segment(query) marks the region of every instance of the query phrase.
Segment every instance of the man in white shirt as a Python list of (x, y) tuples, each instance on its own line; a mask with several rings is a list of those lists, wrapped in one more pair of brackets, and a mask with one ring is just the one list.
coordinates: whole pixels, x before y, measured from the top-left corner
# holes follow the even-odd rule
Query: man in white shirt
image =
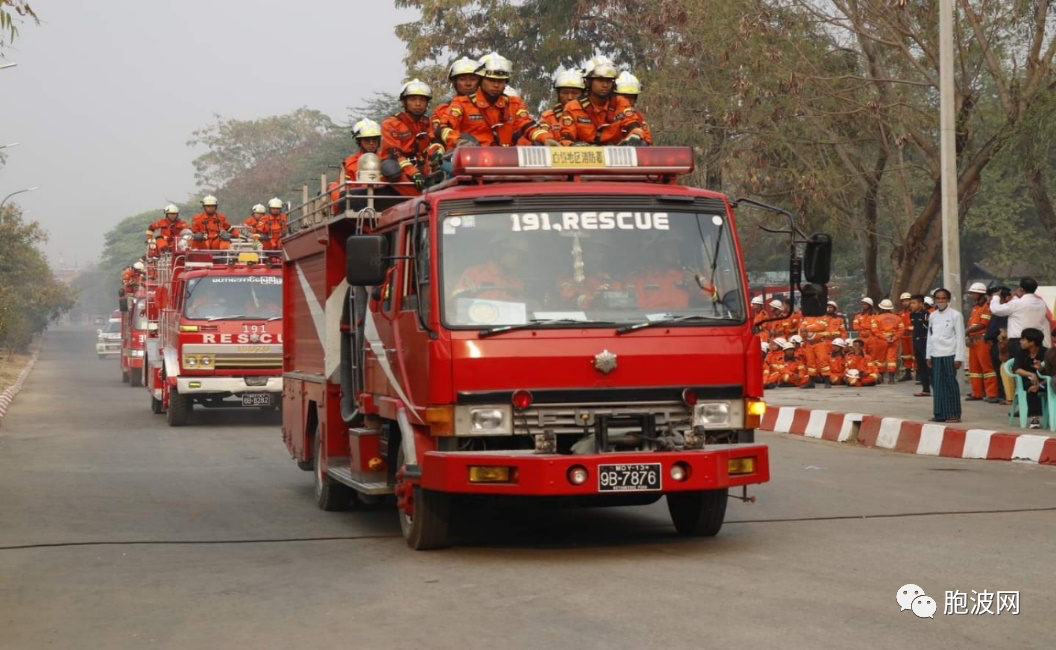
[(1050, 347), (1050, 312), (1043, 299), (1035, 294), (1038, 284), (1033, 277), (1023, 277), (1013, 299), (1006, 303), (1002, 303), (999, 294), (995, 294), (991, 300), (990, 308), (993, 315), (1008, 317), (1007, 335), (1010, 355), (1014, 358), (1018, 356), (1021, 348), (1020, 340), (1023, 329), (1032, 328), (1040, 330), (1044, 335), (1044, 347)]
[(933, 422), (961, 422), (961, 405), (959, 388), (956, 377), (956, 371), (961, 368), (965, 359), (965, 333), (963, 316), (959, 311), (949, 308), (950, 293), (947, 289), (939, 288), (933, 294), (936, 310), (929, 318), (926, 348), (927, 365), (932, 370)]

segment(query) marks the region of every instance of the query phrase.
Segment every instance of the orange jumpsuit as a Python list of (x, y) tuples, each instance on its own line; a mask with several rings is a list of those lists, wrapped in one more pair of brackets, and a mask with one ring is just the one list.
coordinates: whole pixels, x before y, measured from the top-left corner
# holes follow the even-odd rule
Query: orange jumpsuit
[[(990, 354), (990, 344), (982, 339), (986, 332), (986, 326), (980, 331), (967, 337), (969, 369), (968, 374), (973, 397), (980, 399), (984, 397), (997, 398), (997, 376)], [(988, 302), (981, 305), (973, 305), (966, 331), (977, 325), (988, 326), (992, 316)]]
[(762, 341), (770, 341), (770, 333), (769, 323), (764, 325), (759, 324), (764, 320), (770, 318), (770, 314), (763, 310), (762, 310), (753, 315), (753, 329), (758, 328), (758, 333)]
[(490, 104), (483, 93), (478, 91), (472, 95), (455, 97), (440, 122), (440, 140), (448, 150), (453, 149), (463, 134), (472, 135), (481, 146), (514, 146), (520, 137), (524, 137), (533, 142), (541, 143), (553, 137), (549, 128), (540, 125), (531, 117), (521, 98), (502, 95)]
[(633, 134), (645, 138), (642, 126), (644, 120), (624, 97), (614, 96), (609, 98), (605, 104), (594, 104), (589, 97), (574, 100), (565, 105), (560, 120), (559, 134), (562, 144), (569, 146), (577, 142), (603, 146), (614, 145)]
[(560, 118), (563, 111), (563, 106), (557, 103), (554, 108), (544, 111), (540, 117), (539, 124), (550, 129), (552, 136), (556, 139), (560, 139)]
[(510, 275), (496, 261), (490, 261), (483, 264), (467, 268), (461, 275), (452, 292), (452, 297), (458, 297), (464, 293), (467, 298), (513, 301), (523, 298), (524, 284), (521, 278)]
[[(386, 118), (382, 123), (382, 141), (379, 156), (382, 160), (393, 159), (399, 163), (404, 176), (402, 181), (413, 182), (415, 175), (419, 173), (427, 177), (430, 173), (428, 159), (431, 149), (430, 121), (426, 116), (415, 118), (405, 111)], [(393, 188), (403, 196), (417, 196), (421, 192), (412, 185), (398, 185)]]
[(443, 128), (442, 124), (447, 115), (447, 112), (450, 106), (450, 102), (446, 102), (436, 106), (430, 119), (430, 123), (432, 128), (431, 137), (437, 141), (442, 141), (441, 134)]
[(161, 234), (156, 237), (155, 244), (159, 253), (168, 248), (171, 243), (179, 239), (180, 234), (183, 230), (188, 228), (187, 224), (181, 219), (171, 220), (166, 217), (164, 217), (149, 225), (147, 229), (152, 232), (160, 230)]
[(688, 307), (690, 295), (685, 273), (678, 269), (669, 267), (644, 269), (630, 276), (627, 281), (627, 288), (635, 293), (638, 308), (647, 308), (683, 309)]
[(268, 213), (260, 217), (252, 216), (246, 220), (245, 225), (252, 229), (252, 231), (260, 235), (260, 240), (265, 250), (281, 250), (281, 239), (286, 231), (288, 219), (286, 214), (272, 215)]
[(831, 353), (831, 342), (829, 318), (825, 316), (816, 316), (814, 317), (802, 317), (799, 333), (804, 339), (804, 352), (808, 372), (812, 378), (821, 379), (830, 375), (829, 360)]
[(904, 309), (901, 313), (902, 320), (905, 328), (901, 340), (901, 357), (902, 367), (905, 372), (912, 372), (915, 368), (915, 357), (913, 349), (912, 337), (913, 333), (913, 325), (910, 317), (911, 309)]
[(587, 277), (579, 284), (572, 278), (558, 278), (557, 283), (558, 294), (560, 304), (571, 307), (584, 309), (592, 307), (600, 291), (619, 291), (623, 289), (622, 283), (614, 279), (608, 273), (598, 273)]
[(899, 343), (904, 331), (904, 324), (901, 316), (890, 311), (884, 311), (874, 317), (871, 328), (876, 341), (875, 346), (878, 353), (873, 355), (875, 360), (882, 365), (886, 364), (885, 370), (889, 373), (895, 373), (897, 369)]
[(848, 386), (871, 386), (876, 384), (879, 379), (879, 372), (878, 364), (868, 355), (862, 355), (853, 354), (845, 356), (845, 365), (847, 370), (855, 369), (859, 371), (859, 377), (857, 381), (852, 380), (845, 375), (845, 380)]
[(860, 312), (854, 315), (851, 325), (851, 330), (858, 332), (858, 338), (864, 342), (866, 353), (872, 354), (875, 341), (872, 331), (872, 325), (876, 315)]
[(838, 385), (844, 383), (844, 377), (846, 370), (846, 357), (842, 354), (833, 354), (829, 360), (829, 377), (831, 385)]
[(230, 242), (220, 239), (220, 233), (229, 230), (229, 225), (224, 214), (217, 212), (212, 215), (203, 212), (193, 216), (191, 230), (195, 233), (202, 233), (206, 236), (204, 240), (192, 240), (192, 249), (226, 250), (230, 248)]
[(781, 385), (798, 387), (806, 385), (811, 379), (807, 371), (806, 364), (800, 359), (796, 358), (790, 359), (786, 356), (783, 361), (784, 365), (780, 382)]

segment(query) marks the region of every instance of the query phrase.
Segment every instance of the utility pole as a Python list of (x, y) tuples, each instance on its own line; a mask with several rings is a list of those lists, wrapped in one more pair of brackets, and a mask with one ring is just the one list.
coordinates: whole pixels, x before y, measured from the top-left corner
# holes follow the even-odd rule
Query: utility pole
[(953, 37), (954, 28), (953, 0), (939, 0), (940, 70), (940, 119), (942, 242), (943, 266), (942, 283), (951, 293), (951, 307), (960, 311), (963, 287), (961, 283), (959, 233), (958, 186), (956, 147), (954, 60)]

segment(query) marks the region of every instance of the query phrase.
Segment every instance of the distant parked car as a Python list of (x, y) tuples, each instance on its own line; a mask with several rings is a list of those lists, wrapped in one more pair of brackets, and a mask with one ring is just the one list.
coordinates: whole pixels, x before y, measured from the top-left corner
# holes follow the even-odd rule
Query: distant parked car
[(98, 334), (96, 346), (96, 351), (98, 358), (102, 359), (111, 356), (119, 356), (121, 351), (122, 336), (120, 319), (110, 319), (107, 323), (105, 327), (97, 330)]

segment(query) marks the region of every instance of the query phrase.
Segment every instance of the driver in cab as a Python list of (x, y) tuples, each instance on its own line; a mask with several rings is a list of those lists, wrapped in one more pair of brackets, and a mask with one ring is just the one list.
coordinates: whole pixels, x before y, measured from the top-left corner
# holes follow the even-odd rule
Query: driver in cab
[(188, 318), (197, 319), (204, 319), (224, 316), (227, 311), (226, 301), (220, 296), (218, 291), (213, 286), (204, 286), (200, 291), (196, 291), (192, 293), (189, 306), (186, 313)]
[[(573, 246), (580, 246), (581, 268), (578, 275), (574, 272), (571, 277), (562, 277), (557, 279), (557, 289), (558, 301), (561, 306), (580, 309), (589, 309), (600, 304), (604, 305), (606, 292), (624, 290), (623, 283), (610, 274), (609, 261), (612, 257), (611, 244), (608, 240), (600, 238), (586, 238), (575, 242)], [(577, 257), (573, 248), (573, 258)]]
[(523, 299), (525, 287), (523, 276), (525, 263), (531, 250), (529, 244), (520, 236), (508, 234), (497, 236), (490, 241), (488, 247), (492, 257), (487, 262), (469, 267), (462, 273), (452, 292), (452, 297), (460, 297), (490, 300), (515, 301)]
[(684, 268), (681, 263), (681, 248), (679, 235), (672, 231), (657, 231), (645, 243), (647, 259), (646, 264), (627, 278), (627, 287), (636, 298), (636, 303), (639, 308), (686, 309), (692, 304), (700, 303), (700, 293), (714, 295), (714, 287), (707, 279)]

